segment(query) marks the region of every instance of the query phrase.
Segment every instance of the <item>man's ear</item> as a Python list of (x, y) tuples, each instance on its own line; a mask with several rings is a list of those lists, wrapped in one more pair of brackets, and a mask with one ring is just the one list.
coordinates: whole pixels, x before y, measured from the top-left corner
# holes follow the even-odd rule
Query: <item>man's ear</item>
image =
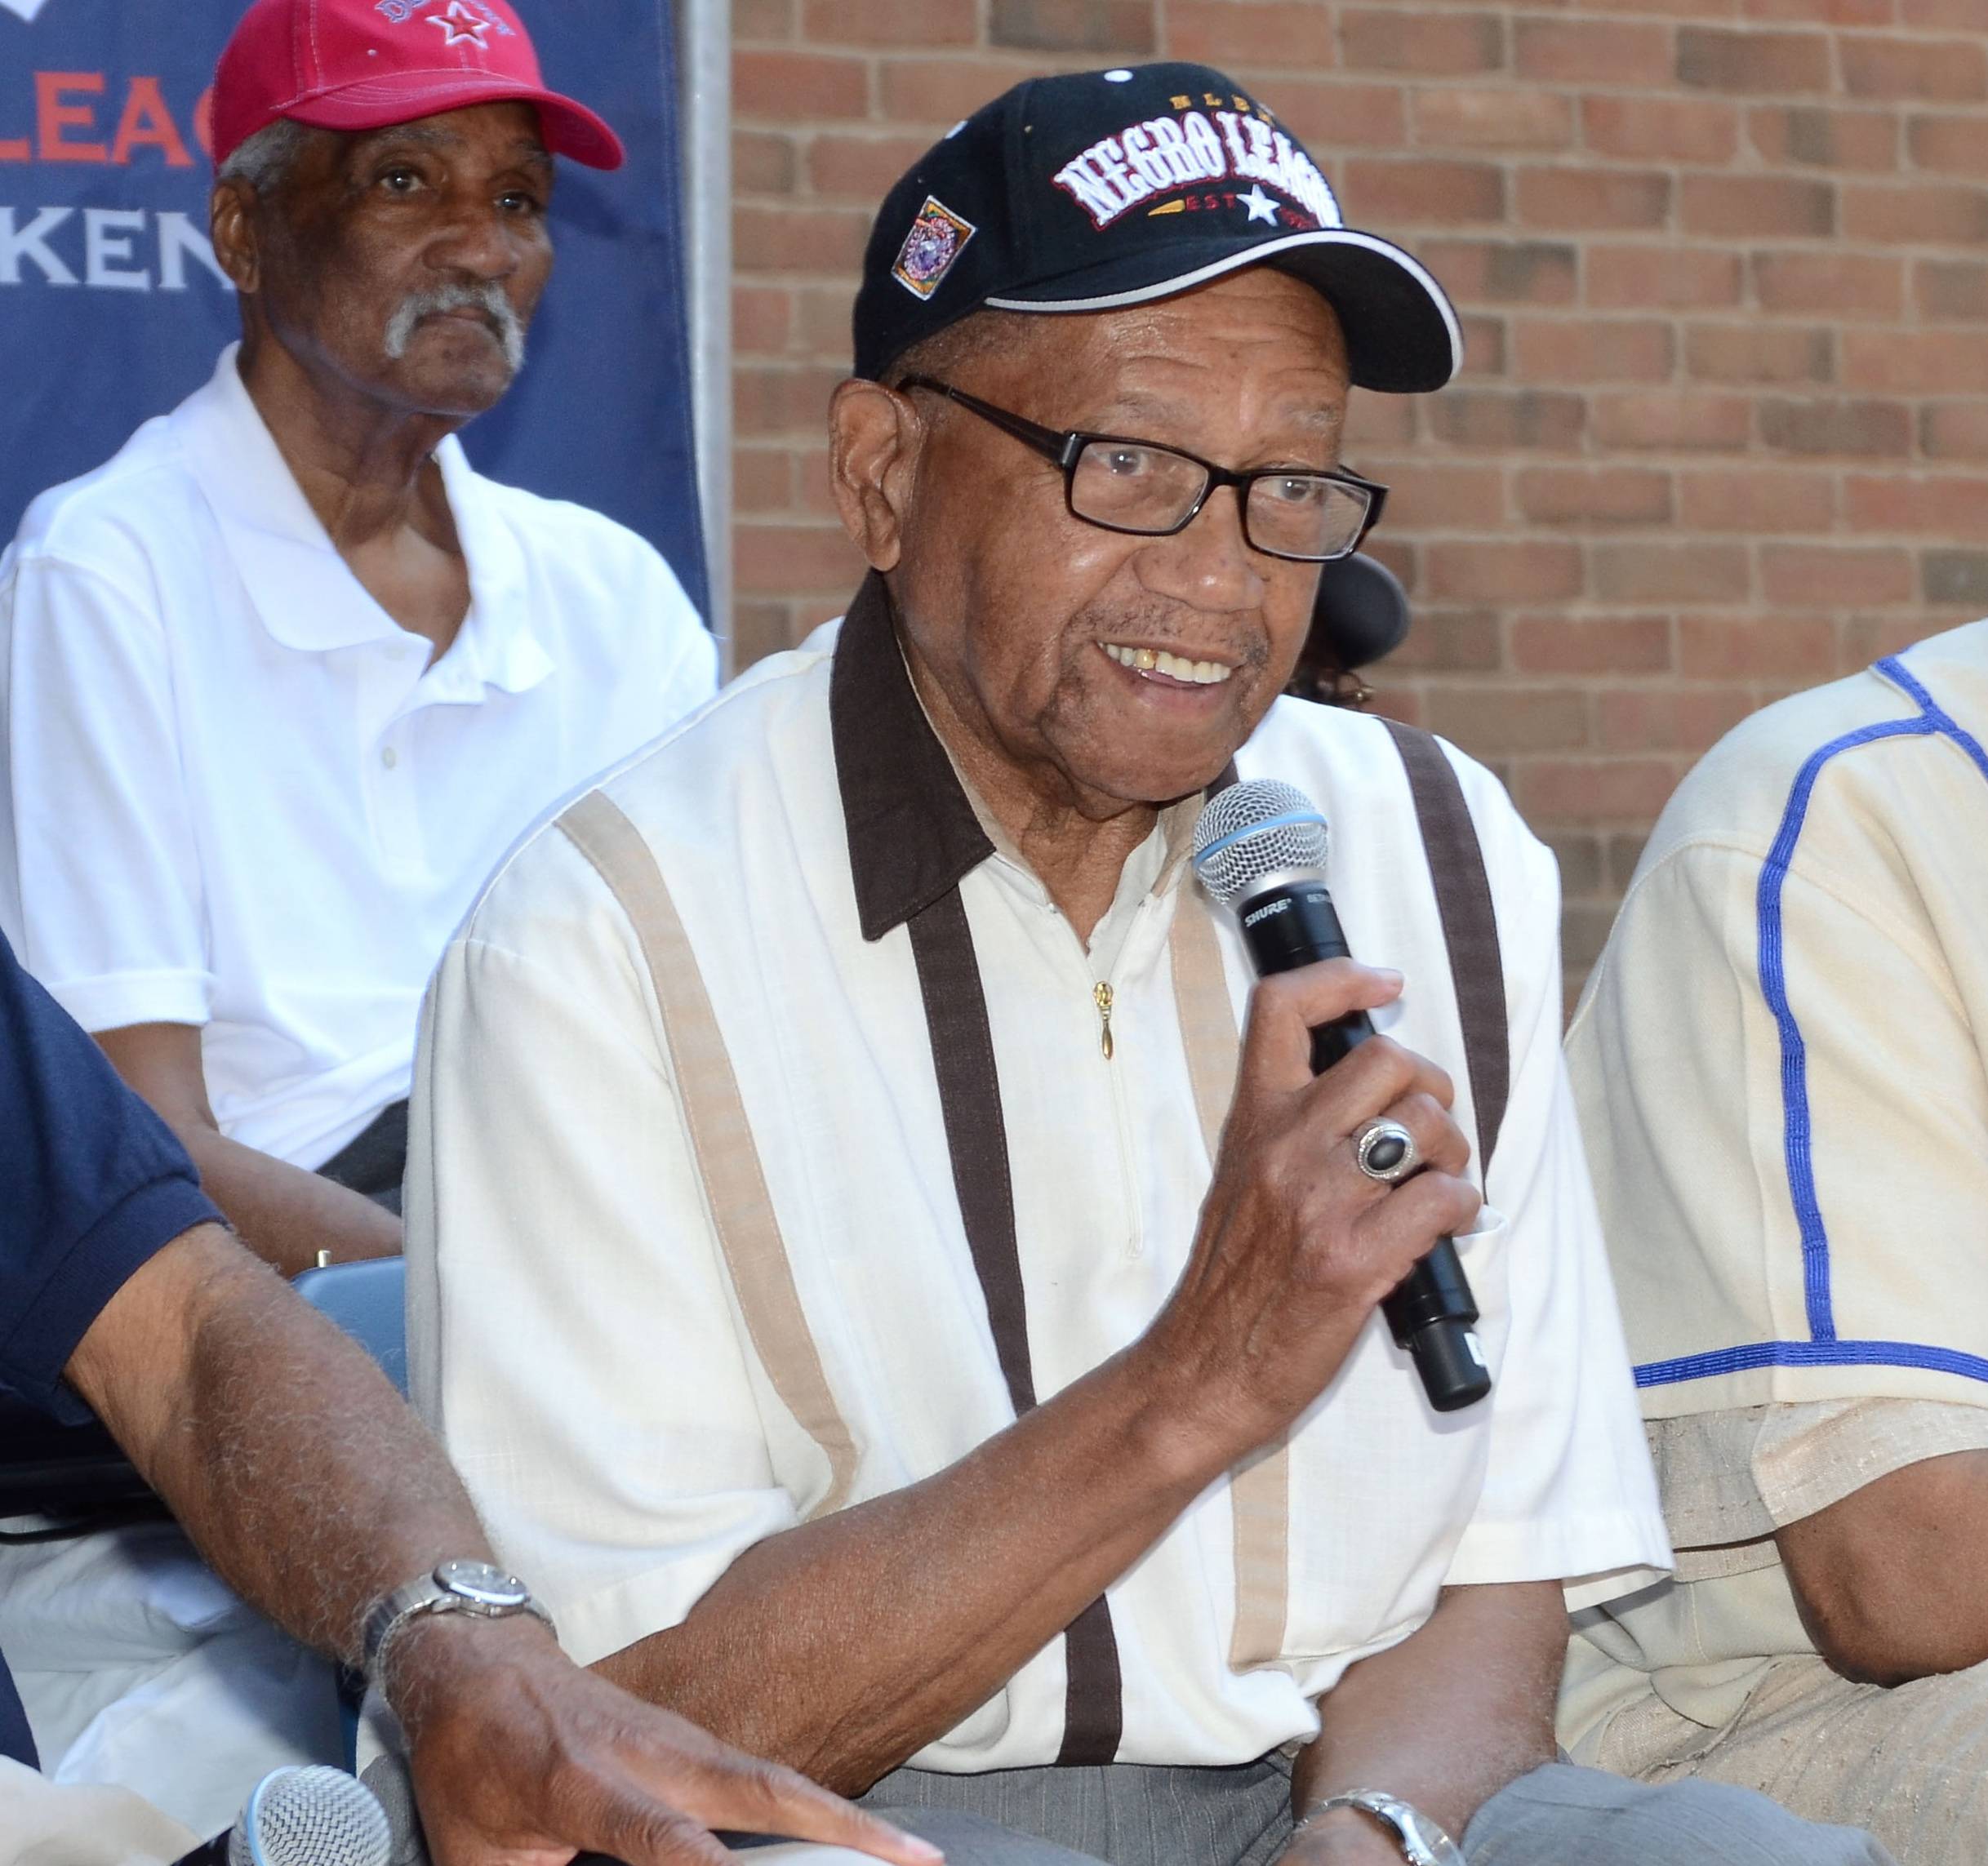
[(885, 572), (895, 568), (901, 554), (903, 532), (927, 429), (910, 398), (870, 380), (852, 378), (839, 384), (832, 398), (829, 415), (831, 489), (846, 531), (874, 569)]
[(216, 183), (210, 199), (210, 233), (216, 261), (240, 294), (251, 295), (260, 288), (260, 256), (253, 218), (254, 189), (245, 183), (232, 180)]

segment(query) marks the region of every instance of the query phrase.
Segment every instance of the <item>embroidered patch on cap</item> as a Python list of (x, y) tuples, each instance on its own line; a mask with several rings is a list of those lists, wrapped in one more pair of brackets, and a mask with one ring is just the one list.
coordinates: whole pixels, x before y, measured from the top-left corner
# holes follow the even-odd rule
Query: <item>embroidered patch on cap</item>
[(928, 196), (914, 221), (892, 269), (893, 276), (918, 298), (929, 300), (976, 231), (976, 227), (944, 206), (936, 198)]

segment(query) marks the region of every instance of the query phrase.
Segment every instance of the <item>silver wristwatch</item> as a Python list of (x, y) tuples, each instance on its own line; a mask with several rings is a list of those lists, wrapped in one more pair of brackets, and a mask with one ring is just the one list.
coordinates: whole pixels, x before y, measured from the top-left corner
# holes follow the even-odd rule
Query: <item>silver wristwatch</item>
[(1309, 1811), (1298, 1826), (1301, 1829), (1332, 1809), (1346, 1806), (1357, 1807), (1391, 1830), (1396, 1837), (1408, 1866), (1465, 1866), (1465, 1856), (1457, 1845), (1438, 1824), (1403, 1800), (1381, 1791), (1365, 1790), (1334, 1794)]
[(380, 1660), (391, 1641), (411, 1619), (431, 1613), (458, 1613), (494, 1619), (528, 1612), (553, 1630), (552, 1617), (521, 1580), (489, 1563), (477, 1560), (451, 1559), (382, 1598), (367, 1611), (362, 1631), (362, 1664), (366, 1677), (376, 1682)]

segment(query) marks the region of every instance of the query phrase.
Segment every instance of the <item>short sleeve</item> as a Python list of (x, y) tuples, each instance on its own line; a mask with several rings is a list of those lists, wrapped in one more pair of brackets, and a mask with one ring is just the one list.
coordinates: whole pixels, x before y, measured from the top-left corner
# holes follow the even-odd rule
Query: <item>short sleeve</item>
[(1488, 1202), (1505, 1218), (1510, 1326), (1493, 1393), (1490, 1455), (1485, 1485), (1444, 1579), (1452, 1586), (1554, 1579), (1567, 1584), (1570, 1607), (1591, 1604), (1646, 1584), (1671, 1565), (1599, 1224), (1561, 1053), (1558, 873), (1551, 855), (1527, 833), (1501, 797), (1497, 808), (1478, 810), (1495, 889), (1505, 970), (1513, 1070), (1506, 1114), (1488, 1174)]
[(441, 1434), (503, 1557), (546, 1599), (571, 1655), (588, 1664), (681, 1621), (745, 1548), (798, 1522), (796, 1504), (776, 1477), (697, 1174), (631, 934), (582, 860), (552, 829), (529, 847), (534, 917), (501, 932), (487, 928), (489, 906), (448, 950), (429, 990), (416, 1069), (407, 1211), (411, 1369), (416, 1403)]
[(37, 1409), (72, 1423), (88, 1417), (87, 1409), (61, 1383), (78, 1344), (123, 1282), (163, 1246), (192, 1227), (220, 1217), (200, 1190), (193, 1165), (162, 1122), (118, 1079), (101, 1051), (24, 971), (0, 940), (0, 1176), (7, 1194), (0, 1202), (0, 1384)]
[(197, 847), (187, 806), (167, 642), (158, 620), (135, 594), (100, 572), (47, 554), (29, 553), (16, 562), (10, 585), (0, 580), (0, 642), (3, 642), (7, 774), (0, 831), (0, 917), (24, 963), (87, 1031), (97, 1032), (142, 1023), (206, 1024), (211, 993)]

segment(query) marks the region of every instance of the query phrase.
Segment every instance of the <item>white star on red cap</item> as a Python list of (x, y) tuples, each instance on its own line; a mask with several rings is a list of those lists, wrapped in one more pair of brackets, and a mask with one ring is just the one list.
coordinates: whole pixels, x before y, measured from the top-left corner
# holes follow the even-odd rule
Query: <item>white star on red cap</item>
[(1277, 224), (1277, 204), (1272, 198), (1265, 193), (1260, 184), (1254, 184), (1249, 193), (1238, 198), (1248, 210), (1248, 220), (1252, 222), (1260, 220), (1274, 226)]
[(443, 12), (427, 16), (429, 22), (445, 31), (445, 48), (465, 42), (474, 43), (480, 51), (487, 49), (483, 36), (489, 29), (487, 22), (476, 16), (460, 0), (452, 0)]

